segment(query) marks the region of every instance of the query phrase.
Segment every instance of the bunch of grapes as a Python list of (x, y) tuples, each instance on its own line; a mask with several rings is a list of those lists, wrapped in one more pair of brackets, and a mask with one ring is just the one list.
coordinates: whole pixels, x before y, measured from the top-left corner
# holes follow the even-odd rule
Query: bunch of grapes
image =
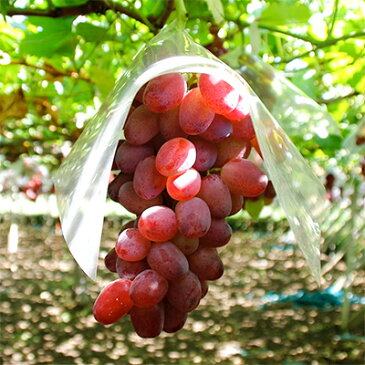
[(42, 192), (42, 188), (43, 182), (42, 180), (43, 176), (38, 174), (34, 174), (23, 186), (20, 187), (20, 191), (22, 191), (29, 200), (35, 201), (40, 193)]
[(170, 333), (175, 332), (183, 327), (189, 313), (195, 309), (208, 290), (208, 281), (217, 280), (223, 275), (223, 265), (217, 249), (229, 243), (232, 231), (225, 218), (238, 212), (244, 204), (244, 198), (255, 198), (267, 192), (272, 195), (272, 187), (263, 171), (247, 158), (252, 147), (260, 152), (246, 103), (236, 90), (220, 78), (208, 74), (194, 75), (186, 82), (187, 75), (172, 73), (152, 79), (137, 94), (128, 116), (124, 129), (125, 140), (120, 140), (114, 159), (112, 169), (120, 172), (109, 185), (108, 196), (136, 215), (136, 219), (123, 226), (114, 248), (105, 257), (106, 268), (119, 275), (119, 279), (108, 284), (101, 292), (95, 302), (93, 312), (97, 321), (103, 324), (110, 324), (129, 314), (136, 333), (142, 337), (156, 337), (163, 331)]

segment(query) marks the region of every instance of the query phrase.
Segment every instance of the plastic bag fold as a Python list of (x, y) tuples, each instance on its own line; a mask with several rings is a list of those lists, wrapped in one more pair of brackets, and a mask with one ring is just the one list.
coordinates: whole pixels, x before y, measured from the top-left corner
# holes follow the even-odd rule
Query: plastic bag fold
[[(249, 85), (245, 79), (205, 49), (194, 42), (188, 34), (171, 24), (150, 41), (136, 56), (131, 65), (118, 82), (96, 115), (88, 124), (57, 173), (55, 183), (60, 216), (64, 237), (73, 256), (83, 270), (90, 278), (95, 279), (96, 275), (108, 182), (113, 157), (130, 107), (136, 93), (147, 81), (160, 75), (173, 72), (185, 72), (217, 74), (237, 89), (249, 104), (251, 116), (256, 133), (264, 158), (264, 166), (274, 186), (281, 205), (312, 272), (318, 282), (320, 277), (320, 261), (319, 257), (320, 237), (320, 224), (325, 206), (325, 190), (306, 162), (262, 101)], [(284, 87), (282, 93), (273, 106), (280, 109), (280, 103), (286, 92)]]

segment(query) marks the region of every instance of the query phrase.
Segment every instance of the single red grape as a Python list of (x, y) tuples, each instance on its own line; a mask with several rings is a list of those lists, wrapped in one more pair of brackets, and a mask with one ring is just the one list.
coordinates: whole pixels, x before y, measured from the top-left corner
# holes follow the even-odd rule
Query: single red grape
[(232, 193), (242, 195), (246, 197), (256, 197), (262, 194), (265, 190), (267, 186), (268, 182), (268, 178), (263, 171), (258, 168), (254, 163), (248, 160), (242, 159), (233, 159), (225, 164), (222, 168), (221, 173), (222, 178)]
[(157, 154), (156, 159), (156, 167), (160, 174), (167, 176), (172, 176), (180, 174), (192, 167), (195, 162), (196, 158), (196, 151), (193, 143), (186, 139), (178, 137), (170, 140), (163, 144)]
[(160, 274), (154, 270), (148, 269), (142, 272), (136, 276), (131, 285), (130, 290), (130, 296), (135, 306), (143, 308), (151, 307), (158, 303), (163, 299), (167, 292), (168, 288), (168, 283), (166, 279)]
[(176, 205), (175, 210), (178, 224), (178, 228), (181, 234), (189, 238), (197, 238), (201, 237), (207, 233), (209, 229), (211, 222), (211, 216), (209, 208), (207, 204), (201, 199), (197, 197), (195, 197), (189, 200), (180, 202)]
[(147, 239), (140, 233), (138, 229), (134, 228), (128, 228), (120, 234), (116, 243), (115, 248), (117, 255), (123, 260), (132, 262), (139, 261), (145, 258), (149, 252), (151, 246), (151, 242)]
[(178, 228), (177, 225), (177, 221), (175, 213), (172, 209), (165, 206), (158, 205), (149, 208), (144, 211), (139, 218), (138, 224), (138, 228), (141, 234), (148, 239), (155, 242), (162, 242), (167, 241), (173, 238), (177, 232)]
[(119, 279), (110, 283), (104, 288), (102, 290), (94, 303), (93, 312), (95, 318), (99, 323), (107, 325), (115, 322), (129, 312), (133, 306), (133, 303), (130, 296), (130, 289), (132, 282), (126, 279)]

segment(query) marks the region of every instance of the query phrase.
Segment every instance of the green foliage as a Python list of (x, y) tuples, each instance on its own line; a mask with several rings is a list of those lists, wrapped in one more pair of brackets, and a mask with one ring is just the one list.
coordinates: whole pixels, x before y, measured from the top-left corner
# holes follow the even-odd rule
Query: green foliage
[[(2, 122), (0, 132), (1, 152), (11, 160), (23, 155), (35, 154), (46, 160), (62, 159), (61, 146), (75, 142), (85, 125), (109, 93), (117, 79), (131, 63), (135, 54), (163, 25), (175, 16), (173, 0), (143, 0), (139, 1), (101, 0), (97, 2), (85, 0), (25, 0), (19, 9), (17, 2), (1, 2), (0, 12), (6, 16), (0, 19), (0, 105), (4, 105), (20, 89), (22, 94), (12, 107), (27, 112), (15, 114), (10, 110), (0, 111)], [(297, 86), (315, 100), (324, 105), (338, 123), (340, 135), (308, 140), (300, 133), (291, 137), (307, 158), (314, 158), (325, 168), (332, 157), (336, 157), (339, 161), (344, 140), (355, 131), (365, 112), (363, 92), (365, 88), (365, 40), (363, 7), (357, 0), (325, 2), (321, 0), (311, 1), (278, 0), (264, 1), (197, 0), (185, 2), (188, 18), (187, 29), (197, 42), (224, 56), (224, 61), (236, 68), (240, 66), (244, 52), (255, 51), (262, 59), (281, 71)], [(219, 34), (214, 34), (212, 25), (218, 25)]]
[(220, 0), (206, 0), (208, 8), (210, 11), (212, 15), (215, 22), (215, 23), (219, 24), (223, 22), (224, 20), (224, 9)]
[(297, 24), (302, 23), (306, 23), (309, 19), (311, 17), (311, 13), (308, 5), (297, 2), (293, 2), (289, 3), (286, 2), (270, 3), (263, 11), (259, 19), (260, 23), (264, 24), (277, 25)]
[(33, 17), (29, 17), (25, 24), (27, 24), (27, 31), (24, 32), (24, 36), (19, 45), (19, 53), (23, 55), (29, 55), (41, 57), (49, 57), (57, 54), (67, 56), (71, 58), (75, 49), (75, 47), (72, 41), (73, 36), (71, 30), (72, 24), (76, 17), (53, 18)]

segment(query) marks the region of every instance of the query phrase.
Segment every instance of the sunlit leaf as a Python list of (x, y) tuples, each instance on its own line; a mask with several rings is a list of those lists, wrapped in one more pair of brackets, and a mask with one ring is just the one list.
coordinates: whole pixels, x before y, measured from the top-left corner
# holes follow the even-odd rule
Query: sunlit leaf
[(215, 23), (220, 24), (224, 19), (224, 9), (222, 5), (221, 0), (206, 0), (208, 8), (212, 14), (214, 19)]
[(330, 135), (326, 138), (320, 138), (319, 136), (315, 136), (315, 141), (322, 149), (331, 151), (338, 150), (341, 148), (342, 144), (342, 137), (338, 135)]
[(259, 217), (262, 210), (264, 206), (264, 201), (263, 199), (259, 199), (255, 201), (250, 200), (246, 199), (245, 202), (245, 209), (250, 215), (252, 219), (257, 220)]
[(84, 4), (88, 2), (88, 0), (51, 0), (54, 5), (55, 6), (59, 7), (74, 6)]
[(164, 0), (142, 0), (142, 6), (140, 10), (143, 15), (147, 16), (151, 16), (149, 15), (158, 16), (165, 8), (166, 10), (167, 2)]
[(81, 23), (77, 24), (76, 29), (76, 33), (81, 36), (87, 41), (90, 42), (94, 42), (102, 40), (106, 40), (105, 39), (108, 29), (88, 23), (84, 22), (85, 23)]
[(25, 35), (23, 39), (20, 43), (20, 52), (24, 54), (47, 57), (55, 53), (61, 53), (67, 55), (73, 54), (72, 43), (70, 41), (73, 36), (71, 32), (71, 26), (75, 17), (53, 18), (29, 17), (29, 23), (36, 26), (38, 31), (34, 33), (29, 31)]
[(310, 11), (307, 5), (296, 2), (294, 3), (271, 3), (261, 14), (259, 21), (262, 23), (276, 25), (286, 25), (292, 23), (306, 23), (309, 19), (311, 15)]
[(106, 97), (109, 93), (113, 87), (115, 82), (114, 77), (109, 71), (95, 66), (96, 67), (92, 67), (90, 76), (91, 78), (95, 83), (100, 93), (103, 97)]

